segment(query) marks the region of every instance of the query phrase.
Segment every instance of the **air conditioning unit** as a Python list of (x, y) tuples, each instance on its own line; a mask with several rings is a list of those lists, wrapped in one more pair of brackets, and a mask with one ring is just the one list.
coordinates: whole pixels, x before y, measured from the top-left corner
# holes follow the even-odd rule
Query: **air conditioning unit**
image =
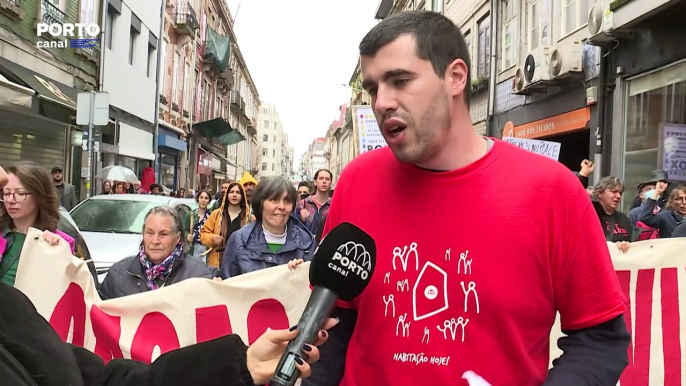
[(591, 6), (587, 21), (587, 26), (589, 34), (588, 43), (592, 45), (602, 45), (617, 39), (613, 34), (614, 26), (614, 13), (610, 8), (610, 4), (613, 0), (599, 0)]
[(515, 75), (513, 89), (513, 93), (524, 94), (528, 94), (532, 91), (546, 85), (551, 80), (550, 67), (550, 56), (552, 52), (552, 47), (547, 45), (542, 45), (531, 51), (525, 60), (524, 65), (518, 68)]
[(564, 79), (575, 73), (579, 73), (583, 71), (583, 49), (580, 42), (573, 42), (557, 46), (553, 49), (550, 58), (550, 63), (549, 65), (551, 77), (556, 80)]

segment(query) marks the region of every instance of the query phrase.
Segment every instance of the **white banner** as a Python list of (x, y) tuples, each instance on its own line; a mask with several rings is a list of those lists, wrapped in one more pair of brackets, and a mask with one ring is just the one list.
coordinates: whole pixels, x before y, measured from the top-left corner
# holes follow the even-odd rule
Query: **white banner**
[(558, 162), (561, 145), (560, 143), (533, 139), (509, 137), (503, 137), (502, 140), (521, 148), (537, 154), (542, 155), (555, 160)]
[(373, 110), (371, 106), (361, 105), (359, 106), (353, 106), (352, 114), (355, 114), (355, 120), (360, 154), (383, 147), (387, 146), (380, 129)]
[[(251, 343), (267, 328), (286, 328), (297, 323), (309, 297), (308, 276), (309, 262), (292, 271), (281, 266), (239, 276), (220, 283), (204, 279), (192, 279), (158, 290), (105, 301), (101, 301), (94, 289), (92, 279), (85, 264), (71, 255), (66, 242), (54, 248), (42, 241), (41, 232), (31, 228), (22, 251), (16, 284), (32, 301), (40, 314), (44, 316), (63, 339), (93, 351), (108, 361), (113, 358), (132, 358), (149, 363), (162, 353), (178, 348), (233, 333), (240, 335), (244, 341)], [(620, 379), (620, 386), (686, 386), (686, 357), (682, 353), (682, 347), (686, 347), (686, 325), (682, 317), (686, 312), (686, 238), (649, 240), (633, 243), (626, 254), (621, 253), (613, 243), (608, 244), (619, 282), (627, 303), (625, 319), (633, 337), (629, 352), (629, 366)], [(557, 321), (551, 332), (551, 359), (561, 355), (555, 344), (562, 335)]]
[[(632, 243), (627, 253), (620, 252), (614, 243), (608, 243), (616, 273), (627, 305), (627, 311), (624, 316), (628, 327), (632, 335), (632, 343), (629, 348), (629, 365), (620, 378), (619, 386), (679, 386), (686, 385), (686, 355), (681, 354), (686, 346), (686, 257), (686, 237), (672, 239), (656, 239)], [(558, 320), (553, 327), (551, 335), (551, 359), (559, 357), (562, 353), (556, 346), (558, 338), (562, 336)]]
[(157, 290), (105, 301), (100, 300), (85, 262), (72, 256), (66, 243), (53, 247), (42, 241), (42, 232), (31, 228), (22, 249), (15, 287), (26, 294), (43, 316), (64, 340), (91, 350), (107, 361), (116, 358), (130, 358), (149, 363), (163, 353), (181, 347), (217, 338), (232, 333), (238, 334), (247, 343), (251, 343), (268, 328), (279, 329), (286, 328), (297, 323), (309, 298), (309, 263), (303, 264), (292, 272), (284, 265), (243, 275), (219, 283), (206, 279), (191, 279)]

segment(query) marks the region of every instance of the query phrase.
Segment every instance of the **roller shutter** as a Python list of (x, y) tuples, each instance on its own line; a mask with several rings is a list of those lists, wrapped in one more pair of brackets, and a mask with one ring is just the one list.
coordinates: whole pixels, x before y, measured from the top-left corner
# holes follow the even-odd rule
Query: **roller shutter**
[(33, 161), (42, 165), (49, 170), (55, 166), (65, 167), (65, 153), (67, 149), (67, 124), (55, 122), (36, 115), (0, 108), (0, 165), (11, 165), (21, 161)]

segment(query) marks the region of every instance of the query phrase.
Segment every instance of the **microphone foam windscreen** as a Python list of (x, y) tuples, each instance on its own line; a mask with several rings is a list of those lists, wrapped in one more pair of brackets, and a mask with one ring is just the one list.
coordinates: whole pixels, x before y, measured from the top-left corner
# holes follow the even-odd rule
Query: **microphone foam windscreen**
[(376, 262), (376, 245), (372, 237), (355, 225), (348, 223), (341, 223), (330, 231), (321, 241), (315, 251), (310, 268), (310, 282), (312, 286), (322, 286), (335, 292), (341, 300), (350, 301), (359, 296), (366, 287), (373, 276)]

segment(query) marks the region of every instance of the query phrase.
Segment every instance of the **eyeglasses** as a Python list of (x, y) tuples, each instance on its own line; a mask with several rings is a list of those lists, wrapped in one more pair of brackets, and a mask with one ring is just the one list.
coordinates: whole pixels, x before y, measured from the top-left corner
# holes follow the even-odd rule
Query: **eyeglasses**
[(21, 203), (25, 201), (27, 196), (31, 194), (32, 193), (27, 192), (17, 191), (13, 192), (9, 192), (5, 191), (2, 195), (2, 202), (6, 202), (11, 198), (9, 197), (13, 197), (15, 202)]

